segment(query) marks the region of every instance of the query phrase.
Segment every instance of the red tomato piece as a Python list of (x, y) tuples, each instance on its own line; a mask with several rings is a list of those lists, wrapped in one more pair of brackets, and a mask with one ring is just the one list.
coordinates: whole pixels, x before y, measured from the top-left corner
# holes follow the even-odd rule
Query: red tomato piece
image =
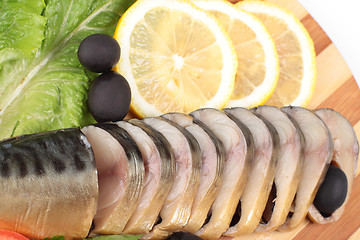
[(0, 230), (0, 239), (3, 240), (29, 240), (29, 239), (22, 235), (18, 233), (12, 231), (6, 230)]

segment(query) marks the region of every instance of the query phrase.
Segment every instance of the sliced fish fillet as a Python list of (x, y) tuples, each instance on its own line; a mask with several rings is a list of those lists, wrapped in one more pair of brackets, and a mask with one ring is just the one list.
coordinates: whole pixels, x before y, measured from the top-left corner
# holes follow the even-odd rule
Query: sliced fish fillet
[(229, 115), (231, 119), (236, 119), (240, 121), (248, 127), (254, 139), (254, 156), (252, 160), (252, 164), (248, 179), (241, 198), (241, 203), (240, 219), (238, 223), (228, 229), (224, 235), (229, 236), (236, 236), (242, 234), (251, 233), (258, 227), (268, 199), (275, 175), (276, 167), (278, 159), (279, 145), (279, 138), (275, 128), (266, 120), (258, 116), (248, 109), (238, 107), (223, 110)]
[(260, 224), (256, 230), (258, 232), (274, 230), (279, 226), (285, 223), (297, 190), (300, 180), (300, 176), (302, 169), (304, 158), (305, 142), (304, 137), (296, 121), (286, 113), (275, 107), (271, 106), (260, 106), (252, 110), (267, 120), (273, 125), (277, 132), (279, 137), (279, 149), (278, 160), (276, 168), (275, 183), (275, 195), (273, 199), (269, 198), (270, 205), (268, 206), (270, 211), (270, 220), (266, 223)]
[(305, 139), (305, 153), (303, 167), (300, 179), (301, 178), (294, 202), (294, 210), (292, 216), (289, 216), (285, 224), (279, 227), (280, 230), (285, 229), (292, 229), (297, 227), (304, 220), (320, 186), (325, 176), (333, 155), (333, 142), (331, 134), (324, 122), (313, 112), (304, 108), (291, 106), (282, 108), (282, 110), (290, 115), (297, 121)]
[(169, 113), (162, 116), (180, 125), (190, 132), (195, 138), (199, 144), (201, 152), (202, 163), (201, 168), (200, 184), (197, 191), (192, 208), (191, 215), (184, 229), (184, 231), (193, 233), (200, 229), (207, 217), (210, 208), (218, 192), (219, 188), (222, 183), (222, 175), (225, 159), (225, 150), (223, 144), (207, 126), (193, 118), (192, 116), (180, 113)]
[(115, 124), (100, 124), (96, 126), (89, 126), (82, 129), (93, 148), (98, 171), (99, 191), (99, 199), (96, 214), (94, 218), (94, 228), (91, 235), (100, 234), (118, 234), (122, 232), (131, 215), (135, 210), (142, 191), (144, 175), (145, 174), (144, 165), (140, 151), (135, 142), (126, 131)]
[(134, 119), (127, 121), (120, 121), (116, 123), (122, 128), (125, 129), (134, 140), (138, 146), (143, 158), (145, 167), (144, 187), (137, 206), (127, 223), (123, 233), (137, 235), (144, 234), (150, 231), (155, 223), (155, 222), (173, 183), (175, 172), (175, 163), (170, 144), (161, 133), (158, 132), (145, 125), (142, 121)]
[(192, 205), (200, 182), (201, 158), (200, 152), (200, 147), (195, 138), (186, 130), (179, 125), (175, 124), (164, 118), (159, 117), (143, 118), (144, 123), (148, 124), (153, 128), (161, 133), (169, 142), (173, 151), (175, 160), (175, 177), (174, 182), (161, 210), (160, 213), (161, 222), (155, 225), (151, 232), (142, 236), (143, 239), (161, 239), (166, 237), (172, 232), (177, 231), (185, 226), (191, 214)]
[(209, 109), (200, 109), (191, 113), (194, 118), (200, 121), (204, 124), (219, 138), (223, 145), (226, 153), (225, 164), (223, 172), (223, 182), (211, 208), (211, 211), (209, 215), (209, 220), (196, 234), (205, 239), (218, 239), (229, 227), (241, 196), (250, 170), (250, 164), (254, 151), (253, 140), (249, 129), (244, 125), (238, 122), (236, 123), (232, 120), (222, 111), (208, 108)]
[[(189, 114), (171, 113), (158, 117), (151, 117), (140, 120), (133, 119), (114, 123), (103, 123), (85, 127), (81, 129), (76, 128), (22, 136), (0, 141), (0, 202), (0, 228), (18, 232), (32, 239), (41, 239), (58, 235), (71, 239), (80, 239), (101, 234), (143, 234), (141, 239), (164, 239), (173, 232), (182, 231), (192, 232), (204, 239), (245, 239), (248, 233), (275, 230), (290, 230), (299, 226), (308, 214), (313, 221), (322, 224), (338, 220), (343, 212), (352, 190), (358, 162), (359, 144), (352, 126), (343, 116), (331, 109), (308, 110), (304, 108), (290, 106), (279, 109), (268, 106), (260, 106), (251, 110), (239, 107), (221, 110), (206, 108), (197, 110)], [(330, 164), (337, 165), (346, 174), (348, 190), (344, 204), (329, 217), (325, 217), (314, 207), (313, 202)]]
[(359, 144), (355, 132), (351, 125), (342, 115), (335, 111), (330, 109), (320, 109), (315, 111), (316, 115), (317, 115), (324, 121), (331, 133), (334, 144), (334, 149), (332, 158), (333, 164), (337, 165), (345, 174), (347, 179), (348, 185), (348, 189), (346, 197), (344, 202), (342, 206), (335, 211), (330, 217), (323, 217), (313, 204), (310, 206), (309, 213), (309, 217), (314, 221), (318, 223), (325, 224), (331, 222), (337, 221), (342, 215), (344, 211), (346, 203), (350, 196), (353, 186), (354, 179), (356, 176), (357, 164), (359, 153)]

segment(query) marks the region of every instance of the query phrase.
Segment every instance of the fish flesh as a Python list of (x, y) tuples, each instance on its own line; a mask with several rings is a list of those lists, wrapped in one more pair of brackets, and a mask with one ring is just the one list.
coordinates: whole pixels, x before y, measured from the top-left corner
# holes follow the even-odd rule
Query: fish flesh
[(341, 115), (335, 111), (331, 109), (327, 109), (319, 109), (315, 111), (315, 114), (321, 118), (324, 122), (328, 128), (331, 134), (334, 144), (333, 154), (332, 159), (332, 164), (337, 165), (341, 169), (342, 169), (346, 176), (348, 185), (348, 189), (344, 204), (333, 213), (332, 213), (330, 217), (324, 217), (316, 208), (312, 203), (309, 210), (309, 217), (315, 222), (322, 224), (324, 224), (337, 221), (342, 215), (344, 211), (346, 203), (349, 199), (351, 191), (353, 187), (354, 179), (356, 175), (358, 157), (359, 153), (359, 144), (355, 134), (354, 130), (349, 122)]
[(99, 199), (96, 214), (94, 218), (94, 228), (91, 232), (92, 236), (98, 234), (114, 234), (121, 233), (136, 207), (143, 188), (144, 171), (144, 165), (140, 150), (135, 142), (125, 130), (114, 124), (100, 124), (83, 128), (84, 133), (93, 147), (98, 174), (99, 184)]
[(222, 143), (206, 125), (189, 115), (180, 113), (169, 113), (161, 116), (180, 125), (190, 132), (195, 138), (199, 144), (201, 152), (202, 161), (200, 183), (192, 207), (190, 218), (184, 228), (184, 231), (194, 233), (199, 230), (204, 223), (207, 217), (210, 208), (215, 199), (222, 181), (222, 174), (224, 166), (225, 156), (225, 151)]
[(131, 234), (138, 235), (147, 233), (151, 230), (157, 219), (157, 217), (172, 186), (175, 174), (175, 163), (170, 144), (162, 134), (148, 126), (147, 126), (140, 120), (133, 119), (126, 121), (120, 121), (115, 124), (126, 130), (136, 143), (142, 155), (145, 167), (144, 186), (138, 203), (136, 209), (131, 216), (122, 232), (124, 234)]
[[(337, 112), (327, 109), (312, 111), (299, 107), (287, 107), (280, 109), (268, 106), (260, 106), (253, 109), (236, 108), (220, 110), (207, 108), (197, 110), (189, 114), (171, 113), (158, 117), (147, 118), (140, 120), (135, 119), (91, 125), (81, 129), (75, 128), (21, 136), (0, 141), (0, 185), (2, 192), (0, 196), (0, 228), (18, 232), (32, 239), (41, 239), (58, 235), (71, 239), (106, 234), (143, 234), (141, 239), (164, 239), (174, 232), (183, 231), (193, 232), (204, 239), (230, 238), (255, 231), (288, 230), (298, 226), (308, 214), (314, 222), (325, 223), (338, 220), (350, 195), (356, 170), (359, 151), (359, 144), (351, 124)], [(349, 187), (344, 204), (328, 217), (321, 214), (314, 206), (313, 201), (331, 163), (337, 166), (345, 173)]]
[(240, 202), (241, 209), (239, 222), (229, 228), (224, 234), (226, 236), (236, 236), (242, 234), (252, 233), (258, 227), (268, 199), (273, 183), (278, 159), (279, 143), (279, 138), (276, 129), (265, 119), (260, 117), (253, 112), (247, 109), (239, 107), (226, 109), (224, 110), (230, 117), (232, 119), (236, 119), (242, 122), (249, 128), (254, 140), (254, 155), (251, 161), (252, 165)]
[(223, 172), (223, 182), (211, 208), (211, 212), (209, 217), (209, 221), (200, 229), (195, 233), (205, 239), (218, 239), (229, 227), (241, 196), (249, 173), (250, 167), (254, 152), (253, 139), (249, 129), (239, 121), (230, 119), (224, 112), (214, 109), (206, 108), (197, 110), (191, 113), (193, 117), (209, 127), (210, 130), (219, 138), (223, 145), (226, 153), (225, 164)]
[(263, 117), (273, 125), (278, 134), (280, 143), (279, 146), (278, 162), (277, 163), (274, 184), (274, 196), (268, 199), (268, 205), (267, 207), (270, 213), (270, 216), (266, 223), (262, 223), (257, 227), (256, 232), (261, 232), (273, 230), (285, 223), (287, 217), (296, 194), (300, 180), (300, 176), (302, 169), (304, 159), (305, 143), (304, 137), (296, 121), (286, 113), (278, 108), (271, 106), (260, 106), (252, 110)]
[(296, 107), (290, 106), (281, 108), (285, 112), (292, 116), (297, 121), (305, 139), (305, 152), (302, 172), (300, 181), (294, 203), (294, 210), (291, 216), (290, 213), (286, 222), (277, 229), (282, 230), (287, 230), (296, 228), (303, 220), (307, 214), (310, 206), (313, 202), (321, 183), (325, 176), (333, 155), (333, 150), (334, 146), (331, 134), (325, 123), (312, 111), (301, 107)]
[(78, 129), (67, 129), (43, 133), (26, 135), (9, 139), (0, 142), (0, 187), (1, 191), (0, 198), (0, 228), (15, 231), (34, 239), (42, 239), (49, 236), (60, 235), (70, 238), (83, 238), (87, 236), (93, 219), (95, 215), (98, 198), (98, 182), (94, 156), (91, 145), (83, 133)]
[(149, 125), (156, 130), (163, 134), (164, 136), (169, 142), (173, 151), (175, 162), (175, 178), (173, 184), (160, 212), (160, 222), (148, 233), (142, 236), (143, 239), (159, 239), (164, 238), (173, 232), (183, 228), (186, 224), (191, 214), (192, 205), (200, 182), (201, 158), (200, 152), (200, 147), (195, 138), (185, 129), (179, 125), (172, 122), (165, 118), (159, 117), (151, 117), (143, 119), (144, 123)]

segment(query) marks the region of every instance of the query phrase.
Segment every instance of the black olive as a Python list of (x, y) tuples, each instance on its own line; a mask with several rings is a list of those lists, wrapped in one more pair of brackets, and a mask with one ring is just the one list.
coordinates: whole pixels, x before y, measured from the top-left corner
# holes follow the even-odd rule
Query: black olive
[(119, 121), (123, 119), (128, 113), (131, 100), (131, 92), (130, 87), (126, 79), (121, 75), (117, 73), (111, 71), (102, 74), (95, 79), (91, 85), (89, 91), (88, 102), (89, 110), (92, 115), (96, 121), (101, 122), (114, 121)]
[(109, 71), (116, 65), (120, 58), (120, 47), (117, 41), (113, 37), (103, 34), (94, 34), (85, 38), (80, 44), (78, 51), (78, 57), (81, 64), (90, 71), (99, 73)]
[(337, 209), (344, 203), (347, 194), (348, 186), (347, 178), (344, 172), (339, 168), (333, 165), (331, 165), (328, 170), (324, 180), (319, 189), (316, 195), (314, 202), (315, 207), (319, 210), (324, 217), (329, 217)]
[(198, 236), (194, 234), (186, 232), (176, 232), (174, 233), (167, 238), (166, 240), (200, 240), (202, 239)]

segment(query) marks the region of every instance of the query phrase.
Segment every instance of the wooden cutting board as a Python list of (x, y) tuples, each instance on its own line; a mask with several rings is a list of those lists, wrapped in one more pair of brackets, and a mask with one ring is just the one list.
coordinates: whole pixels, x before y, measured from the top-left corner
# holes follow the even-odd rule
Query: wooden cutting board
[[(266, 0), (288, 9), (292, 12), (299, 18), (310, 34), (314, 42), (316, 54), (317, 74), (317, 81), (315, 91), (312, 99), (308, 106), (309, 109), (325, 108), (331, 108), (337, 111), (347, 118), (354, 127), (358, 139), (360, 140), (360, 90), (348, 66), (337, 49), (322, 29), (297, 0)], [(347, 240), (360, 240), (360, 163), (359, 165), (356, 178), (350, 199), (345, 208), (345, 212), (340, 220), (334, 223), (323, 225), (312, 223), (306, 220), (296, 229), (290, 232), (273, 232), (258, 234), (254, 234), (238, 237), (235, 240)], [(240, 0), (228, 0), (234, 3)], [(323, 10), (326, 11), (326, 5)], [(128, 117), (132, 117), (131, 113)]]
[[(358, 139), (360, 139), (360, 90), (354, 79), (352, 73), (337, 49), (322, 29), (303, 7), (295, 0), (266, 0), (275, 3), (292, 11), (302, 22), (310, 34), (314, 42), (317, 58), (317, 82), (314, 94), (312, 99), (308, 106), (309, 109), (313, 109), (325, 107), (334, 109), (347, 118), (354, 127)], [(236, 239), (256, 240), (320, 240), (360, 240), (360, 167), (358, 167), (357, 175), (349, 202), (347, 203), (344, 214), (338, 222), (324, 225), (311, 223), (307, 220), (296, 230), (289, 232), (275, 232), (244, 236)], [(232, 2), (238, 2), (235, 0), (229, 0)], [(326, 11), (326, 5), (323, 10)]]

